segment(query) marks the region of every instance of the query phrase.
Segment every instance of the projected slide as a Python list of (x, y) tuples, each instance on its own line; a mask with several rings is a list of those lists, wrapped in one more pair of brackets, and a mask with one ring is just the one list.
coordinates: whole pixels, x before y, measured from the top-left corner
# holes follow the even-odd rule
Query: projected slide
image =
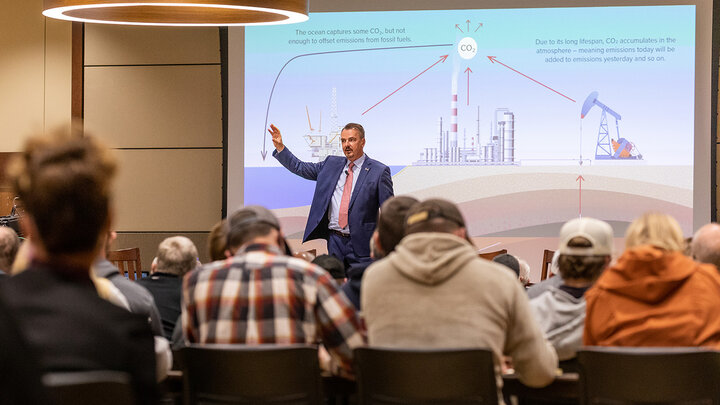
[(291, 237), (302, 232), (315, 184), (289, 173), (271, 155), (274, 148), (265, 128), (272, 122), (282, 131), (285, 144), (296, 156), (307, 161), (320, 161), (329, 155), (342, 155), (338, 132), (348, 122), (359, 122), (366, 128), (366, 153), (391, 167), (396, 194), (410, 194), (419, 198), (442, 197), (456, 201), (465, 213), (472, 236), (557, 236), (557, 225), (579, 215), (595, 217), (623, 225), (650, 209), (675, 215), (687, 233), (692, 231), (695, 56), (695, 6), (648, 6), (640, 7), (610, 7), (330, 13), (312, 13), (308, 22), (291, 26), (249, 27), (245, 33), (245, 204), (261, 204), (276, 210)]

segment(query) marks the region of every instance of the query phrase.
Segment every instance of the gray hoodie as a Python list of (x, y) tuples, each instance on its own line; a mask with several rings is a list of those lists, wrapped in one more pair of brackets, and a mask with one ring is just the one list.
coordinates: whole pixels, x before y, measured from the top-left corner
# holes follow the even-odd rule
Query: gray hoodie
[(556, 350), (560, 361), (568, 360), (576, 357), (577, 350), (582, 344), (582, 340), (586, 309), (586, 303), (584, 297), (576, 298), (566, 292), (554, 287), (550, 287), (538, 297), (531, 299), (530, 303), (535, 317), (546, 336)]
[(467, 348), (472, 347), (489, 348), (494, 352), (497, 370), (499, 374), (502, 356), (506, 354), (512, 357), (514, 367), (521, 381), (530, 386), (545, 386), (553, 380), (557, 363), (557, 357), (553, 348), (546, 340), (531, 314), (527, 296), (514, 275), (501, 265), (479, 258), (473, 247), (464, 239), (445, 233), (417, 233), (406, 236), (389, 256), (372, 264), (365, 272), (361, 290), (361, 305), (368, 332), (369, 345), (376, 346), (407, 348)]

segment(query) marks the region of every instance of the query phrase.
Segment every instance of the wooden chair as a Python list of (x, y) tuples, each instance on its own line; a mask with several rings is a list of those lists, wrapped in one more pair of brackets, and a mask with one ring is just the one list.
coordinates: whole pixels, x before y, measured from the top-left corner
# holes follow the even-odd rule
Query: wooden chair
[(185, 389), (185, 404), (253, 404), (270, 403), (278, 405), (301, 404), (322, 405), (322, 392), (317, 348), (309, 345), (192, 345), (181, 350), (183, 375)]
[(295, 252), (293, 255), (294, 257), (303, 259), (309, 262), (312, 262), (317, 255), (316, 254), (316, 249), (310, 249), (308, 250)]
[(507, 249), (504, 249), (496, 251), (483, 253), (478, 253), (478, 257), (488, 260), (493, 260), (493, 258), (501, 254), (507, 254)]
[(108, 252), (107, 257), (108, 261), (112, 262), (119, 270), (120, 274), (124, 276), (127, 274), (127, 277), (132, 280), (138, 280), (142, 278), (142, 269), (140, 255), (140, 249), (136, 247), (137, 248), (130, 248), (113, 251)]
[(130, 405), (135, 404), (133, 388), (129, 374), (117, 371), (100, 370), (100, 371), (64, 372), (49, 373), (43, 376), (43, 384), (48, 388), (57, 405), (73, 405), (77, 404), (90, 405)]
[(358, 398), (360, 404), (482, 404), (497, 405), (498, 399), (492, 352), (486, 349), (396, 349), (361, 347), (354, 350), (354, 357), (358, 386)]
[(577, 352), (580, 372), (580, 391), (582, 404), (720, 404), (720, 352), (697, 348), (653, 348), (587, 347)]
[(554, 276), (549, 270), (552, 263), (553, 256), (555, 251), (545, 249), (543, 253), (543, 259), (541, 269), (541, 281)]

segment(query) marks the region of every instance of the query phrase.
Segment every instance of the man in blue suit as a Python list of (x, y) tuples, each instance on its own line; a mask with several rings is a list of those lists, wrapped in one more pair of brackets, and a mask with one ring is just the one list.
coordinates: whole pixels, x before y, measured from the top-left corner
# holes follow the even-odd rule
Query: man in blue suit
[(303, 162), (296, 157), (284, 146), (280, 131), (272, 124), (269, 129), (275, 148), (273, 155), (282, 165), (292, 172), (304, 178), (317, 181), (304, 234), (303, 242), (321, 238), (328, 240), (328, 252), (344, 262), (346, 268), (355, 263), (370, 261), (369, 241), (376, 227), (379, 208), (384, 201), (393, 195), (393, 185), (389, 167), (364, 155), (365, 137), (364, 129), (360, 124), (348, 123), (341, 132), (341, 144), (345, 157), (329, 156), (322, 162), (314, 163)]

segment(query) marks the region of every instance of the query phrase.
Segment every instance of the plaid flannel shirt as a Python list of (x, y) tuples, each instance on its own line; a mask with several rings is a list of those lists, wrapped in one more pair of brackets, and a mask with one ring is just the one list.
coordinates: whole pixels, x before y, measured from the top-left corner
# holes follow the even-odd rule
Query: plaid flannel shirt
[(183, 282), (182, 322), (185, 341), (191, 343), (230, 344), (274, 344), (315, 343), (320, 339), (328, 350), (346, 371), (351, 371), (352, 349), (364, 345), (365, 339), (356, 310), (328, 273), (316, 266), (303, 260), (282, 255), (280, 250), (272, 246), (256, 244), (243, 249), (233, 258), (208, 264), (187, 274)]

